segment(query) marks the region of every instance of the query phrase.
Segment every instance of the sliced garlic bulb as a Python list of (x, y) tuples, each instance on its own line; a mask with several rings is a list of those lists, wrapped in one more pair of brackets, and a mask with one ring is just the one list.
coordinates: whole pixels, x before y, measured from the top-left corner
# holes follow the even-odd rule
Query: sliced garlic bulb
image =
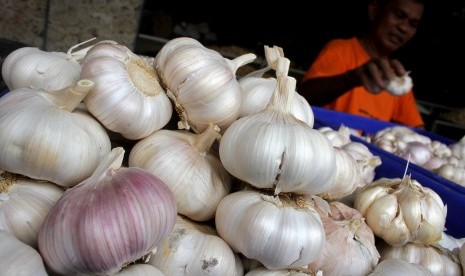
[(390, 245), (397, 246), (405, 245), (408, 242), (427, 244), (431, 244), (440, 240), (445, 224), (447, 210), (438, 194), (431, 189), (423, 186), (417, 181), (405, 176), (403, 179), (395, 178), (394, 179), (382, 178), (366, 186), (356, 196), (354, 205), (357, 210), (361, 212), (366, 219), (367, 223), (376, 235), (381, 238)]
[(48, 275), (45, 269), (44, 264), (40, 255), (34, 248), (22, 242), (6, 231), (0, 229), (0, 274), (5, 276), (9, 275), (20, 276), (46, 276)]
[(211, 123), (219, 126), (223, 133), (228, 126), (238, 118), (241, 104), (241, 89), (235, 75), (237, 69), (241, 66), (251, 62), (257, 57), (252, 53), (240, 56), (233, 60), (226, 59), (218, 52), (205, 47), (195, 39), (187, 37), (180, 37), (168, 41), (156, 55), (156, 65), (157, 71), (167, 90), (168, 94), (175, 103), (175, 108), (181, 119), (178, 125), (179, 128), (190, 129), (190, 126), (197, 133), (203, 132)]
[(89, 50), (82, 63), (82, 77), (92, 80), (95, 84), (92, 90), (84, 100), (89, 111), (109, 130), (116, 132), (129, 139), (136, 140), (146, 137), (167, 124), (172, 116), (172, 104), (159, 83), (158, 77), (154, 67), (148, 60), (133, 53), (125, 46), (112, 41), (102, 41), (94, 46)]
[(77, 47), (89, 41), (85, 41), (70, 48), (67, 53), (59, 52), (53, 52), (43, 51), (34, 47), (22, 47), (10, 53), (5, 59), (2, 65), (2, 77), (5, 83), (8, 87), (10, 91), (20, 88), (42, 89), (48, 91), (58, 90), (72, 85), (80, 79), (81, 69), (79, 62), (82, 57), (89, 48), (86, 48), (75, 53), (71, 52)]
[[(219, 152), (220, 158), (225, 168), (234, 176), (258, 188), (265, 188), (274, 189), (276, 194), (282, 192), (291, 192), (311, 194), (316, 194), (324, 192), (330, 187), (335, 176), (336, 164), (334, 150), (329, 140), (322, 134), (296, 118), (291, 113), (296, 81), (292, 76), (277, 77), (278, 85), (267, 108), (259, 113), (238, 119), (225, 132), (220, 142)], [(284, 58), (281, 62), (290, 62)]]
[(0, 169), (14, 173), (20, 174), (39, 180), (47, 180), (62, 186), (71, 187), (90, 176), (103, 158), (111, 149), (110, 139), (106, 131), (96, 119), (89, 115), (75, 109), (93, 86), (92, 82), (88, 80), (80, 80), (75, 85), (56, 91), (47, 91), (24, 88), (18, 89), (0, 98)]
[(404, 75), (399, 77), (399, 76), (394, 77), (394, 79), (389, 82), (387, 89), (388, 92), (394, 95), (399, 96), (405, 94), (411, 90), (413, 86), (413, 82), (411, 77), (409, 75), (409, 71), (408, 73)]
[(409, 262), (409, 263), (421, 265), (430, 271), (432, 275), (457, 276), (462, 276), (462, 269), (459, 260), (456, 255), (449, 251), (448, 252), (444, 249), (430, 245), (408, 243), (402, 246), (391, 246), (383, 242), (377, 243), (382, 260), (389, 259), (402, 259)]
[(111, 275), (121, 270), (125, 266), (152, 252), (158, 245), (172, 231), (176, 218), (176, 207), (174, 197), (168, 187), (156, 176), (140, 168), (126, 167), (121, 167), (124, 155), (124, 148), (118, 147), (112, 150), (99, 165), (91, 176), (76, 186), (67, 190), (47, 215), (39, 234), (39, 247), (41, 255), (49, 268), (61, 275), (89, 274), (94, 275)]
[(216, 155), (210, 151), (210, 147), (220, 136), (218, 126), (211, 125), (203, 133), (197, 134), (184, 130), (160, 130), (136, 143), (129, 154), (129, 166), (142, 168), (156, 175), (168, 186), (175, 196), (176, 200), (178, 213), (186, 216), (195, 221), (205, 221), (213, 218), (217, 207), (222, 198), (228, 194), (231, 188), (231, 178)]
[(270, 269), (298, 268), (307, 265), (320, 255), (325, 243), (325, 236), (323, 227), (320, 217), (307, 200), (300, 196), (285, 195), (271, 196), (254, 191), (247, 191), (243, 190), (229, 194), (219, 204), (215, 217), (215, 225), (220, 236), (236, 251), (241, 253), (248, 258), (257, 260)]
[(62, 188), (51, 183), (26, 178), (19, 175), (10, 174), (5, 172), (0, 172), (0, 228), (8, 231), (21, 241), (37, 249), (39, 231), (49, 211), (64, 192)]
[(221, 239), (213, 228), (205, 224), (200, 224), (178, 215), (175, 226), (169, 235), (160, 244), (157, 248), (156, 253), (151, 256), (148, 263), (158, 268), (167, 275), (183, 275), (187, 276), (218, 275), (238, 276), (243, 274), (242, 262), (236, 262), (236, 255), (225, 241)]

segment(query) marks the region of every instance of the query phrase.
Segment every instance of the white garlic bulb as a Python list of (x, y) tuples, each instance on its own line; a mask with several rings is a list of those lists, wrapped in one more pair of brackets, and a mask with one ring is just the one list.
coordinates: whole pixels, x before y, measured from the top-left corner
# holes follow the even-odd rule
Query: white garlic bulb
[(48, 212), (62, 195), (64, 191), (61, 187), (51, 183), (26, 178), (19, 175), (15, 175), (4, 172), (0, 172), (0, 228), (8, 231), (21, 241), (37, 249), (39, 231)]
[(186, 216), (195, 221), (205, 221), (213, 218), (217, 206), (223, 197), (227, 195), (231, 188), (231, 178), (216, 155), (210, 151), (210, 147), (220, 136), (218, 126), (211, 125), (199, 135), (185, 130), (160, 130), (136, 143), (129, 154), (129, 166), (142, 168), (156, 175), (168, 186), (175, 196), (176, 200), (178, 213)]
[(35, 90), (27, 88), (17, 89), (0, 98), (0, 169), (14, 173), (20, 174), (39, 180), (47, 180), (62, 186), (71, 187), (90, 176), (103, 158), (111, 149), (110, 139), (106, 131), (96, 119), (89, 115), (75, 109), (93, 86), (92, 82), (88, 80), (80, 80), (75, 84), (62, 90), (52, 91)]
[(305, 271), (307, 269), (298, 270), (300, 269), (289, 269), (271, 270), (263, 267), (259, 267), (252, 270), (246, 273), (245, 276), (323, 276), (323, 273), (319, 272), (320, 273), (313, 273)]
[(409, 76), (409, 72), (401, 76), (396, 76), (389, 82), (387, 87), (387, 91), (392, 94), (398, 96), (405, 94), (411, 90), (413, 86), (413, 82), (411, 77)]
[[(279, 62), (278, 63), (279, 56), (284, 57), (282, 49), (276, 46), (272, 48), (265, 46), (265, 55), (269, 66), (253, 72), (239, 79), (239, 83), (242, 91), (242, 103), (239, 118), (258, 113), (266, 108), (276, 87), (277, 83), (276, 78), (263, 78), (262, 75), (265, 71), (264, 69), (274, 69), (276, 72), (276, 76), (288, 76), (289, 64), (282, 64), (286, 66), (278, 66)], [(312, 128), (314, 124), (314, 114), (307, 100), (295, 91), (294, 102), (292, 108), (292, 113), (296, 118), (301, 120), (308, 124)]]
[(409, 263), (421, 265), (430, 271), (432, 275), (443, 276), (462, 276), (462, 270), (457, 256), (451, 252), (432, 245), (428, 245), (409, 243), (402, 246), (391, 246), (383, 242), (377, 243), (382, 260), (389, 259), (402, 259), (409, 262)]
[(0, 274), (6, 276), (10, 275), (19, 276), (46, 276), (48, 275), (45, 269), (44, 264), (40, 255), (34, 248), (20, 241), (11, 234), (4, 230), (0, 230)]
[(350, 135), (351, 135), (350, 130), (349, 128), (343, 125), (341, 125), (337, 131), (329, 127), (322, 127), (317, 130), (321, 132), (321, 133), (325, 135), (331, 142), (334, 147), (342, 147), (347, 144), (351, 142)]
[(326, 275), (366, 275), (370, 273), (378, 263), (380, 256), (375, 244), (375, 237), (372, 231), (365, 222), (363, 217), (358, 211), (339, 202), (335, 202), (327, 203), (314, 197), (316, 209), (322, 220), (326, 238), (325, 245), (321, 254), (315, 261), (309, 264), (308, 268), (313, 272), (321, 271)]
[(345, 150), (360, 164), (362, 172), (361, 171), (362, 177), (362, 181), (359, 187), (362, 187), (371, 183), (375, 176), (375, 169), (382, 164), (381, 157), (373, 155), (367, 146), (359, 142), (355, 142), (351, 141), (351, 142), (341, 147)]
[(109, 130), (116, 132), (129, 139), (136, 140), (146, 137), (167, 124), (172, 116), (172, 105), (165, 92), (160, 85), (154, 66), (145, 59), (133, 53), (125, 46), (112, 41), (102, 41), (94, 46), (89, 50), (82, 63), (82, 77), (92, 80), (95, 84), (92, 90), (84, 100), (89, 111)]
[(58, 274), (69, 275), (81, 274), (104, 275), (110, 275), (119, 271), (127, 264), (135, 261), (152, 252), (158, 245), (172, 231), (176, 218), (176, 206), (173, 194), (165, 184), (154, 175), (140, 168), (126, 167), (121, 167), (124, 155), (124, 148), (118, 147), (112, 150), (98, 166), (93, 175), (74, 187), (67, 190), (47, 215), (39, 234), (39, 248), (41, 255), (48, 267)]
[(10, 53), (5, 59), (2, 65), (2, 77), (5, 83), (8, 87), (10, 91), (20, 88), (42, 89), (48, 91), (58, 90), (72, 85), (80, 79), (81, 69), (79, 62), (83, 55), (89, 48), (84, 49), (76, 53), (71, 53), (75, 48), (87, 42), (86, 41), (70, 48), (67, 53), (59, 52), (47, 52), (34, 47), (22, 47)]
[[(280, 192), (293, 192), (311, 194), (316, 194), (324, 192), (330, 187), (335, 176), (336, 164), (334, 150), (329, 140), (317, 130), (311, 128), (305, 123), (295, 118), (291, 113), (296, 80), (291, 76), (277, 77), (278, 85), (269, 104), (266, 109), (259, 113), (238, 119), (225, 132), (220, 142), (219, 152), (220, 158), (225, 168), (234, 176), (258, 188), (265, 188), (274, 189), (276, 194)], [(286, 58), (281, 62), (290, 62)]]
[(305, 197), (288, 195), (270, 196), (254, 191), (239, 191), (227, 195), (219, 204), (215, 217), (215, 225), (220, 236), (236, 251), (241, 253), (248, 258), (257, 260), (270, 269), (297, 268), (307, 265), (320, 255), (325, 243), (325, 236), (323, 227), (320, 217)]
[(180, 37), (168, 41), (156, 55), (156, 69), (167, 90), (168, 95), (175, 103), (175, 107), (181, 120), (178, 124), (178, 128), (191, 129), (198, 133), (204, 131), (212, 123), (219, 126), (223, 133), (228, 126), (238, 118), (241, 104), (241, 89), (235, 75), (237, 69), (241, 66), (251, 62), (257, 57), (251, 53), (240, 56), (233, 60), (226, 59), (216, 51), (205, 47), (195, 39), (187, 37)]
[(420, 265), (416, 264), (412, 264), (407, 261), (400, 259), (388, 259), (382, 261), (378, 264), (373, 272), (367, 276), (398, 276), (402, 275), (415, 276), (433, 276), (427, 269)]
[(236, 258), (235, 254), (226, 242), (220, 238), (213, 228), (205, 224), (200, 224), (178, 215), (175, 226), (171, 232), (160, 244), (157, 248), (156, 253), (150, 257), (149, 263), (163, 271), (166, 275), (205, 276), (221, 275), (236, 276), (243, 275), (243, 268), (241, 262), (236, 262)]
[(115, 276), (164, 276), (167, 274), (165, 274), (157, 268), (149, 264), (140, 263), (136, 263), (128, 266), (119, 272), (115, 274), (112, 275)]
[(389, 244), (395, 246), (400, 246), (410, 242), (426, 244), (431, 244), (440, 240), (445, 224), (447, 210), (438, 194), (430, 188), (423, 186), (417, 181), (405, 176), (403, 179), (395, 178), (394, 179), (382, 178), (366, 186), (357, 195), (355, 199), (354, 206), (366, 219), (367, 223), (376, 235)]

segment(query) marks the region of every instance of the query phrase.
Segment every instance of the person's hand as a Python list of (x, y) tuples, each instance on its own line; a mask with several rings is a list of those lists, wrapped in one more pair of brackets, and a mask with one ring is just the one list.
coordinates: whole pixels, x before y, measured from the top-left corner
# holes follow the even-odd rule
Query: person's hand
[(369, 91), (375, 94), (377, 94), (386, 89), (390, 81), (395, 77), (404, 75), (406, 72), (404, 67), (398, 60), (394, 59), (391, 60), (387, 59), (377, 58), (373, 58), (355, 70), (356, 73), (359, 78), (362, 85)]

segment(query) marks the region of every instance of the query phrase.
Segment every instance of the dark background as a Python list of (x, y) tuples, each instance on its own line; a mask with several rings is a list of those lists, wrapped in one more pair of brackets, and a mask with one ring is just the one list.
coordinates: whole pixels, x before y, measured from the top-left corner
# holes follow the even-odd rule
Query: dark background
[[(211, 35), (200, 34), (197, 38), (206, 46), (213, 45), (236, 45), (250, 50), (258, 54), (263, 54), (263, 45), (277, 45), (283, 48), (285, 54), (293, 63), (294, 68), (304, 70), (308, 68), (320, 49), (328, 40), (338, 37), (349, 37), (362, 31), (367, 22), (367, 0), (341, 1), (330, 0), (317, 2), (313, 1), (306, 3), (295, 1), (284, 1), (278, 5), (253, 3), (249, 1), (222, 2), (212, 6), (203, 5), (201, 1), (194, 1), (190, 4), (180, 3), (173, 1), (146, 1), (141, 19), (140, 32), (170, 39), (181, 35), (173, 31), (174, 27), (207, 25)], [(464, 38), (465, 30), (465, 1), (430, 1), (424, 15), (424, 19), (420, 25), (416, 37), (405, 47), (396, 54), (396, 58), (400, 59), (413, 78), (415, 95), (418, 99), (455, 108), (465, 107), (462, 93), (465, 68)]]

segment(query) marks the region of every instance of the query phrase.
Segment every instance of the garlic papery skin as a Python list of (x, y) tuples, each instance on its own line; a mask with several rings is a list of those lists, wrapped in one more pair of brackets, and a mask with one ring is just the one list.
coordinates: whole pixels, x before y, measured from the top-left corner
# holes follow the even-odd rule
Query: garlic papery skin
[[(284, 64), (287, 66), (278, 66), (279, 57), (283, 57), (282, 49), (276, 46), (272, 48), (265, 46), (265, 55), (269, 66), (251, 73), (238, 80), (242, 91), (242, 103), (239, 118), (258, 113), (266, 108), (278, 83), (275, 78), (263, 78), (264, 69), (274, 69), (276, 72), (276, 76), (288, 76), (289, 64)], [(307, 100), (295, 91), (294, 101), (292, 107), (292, 113), (296, 118), (305, 122), (312, 128), (314, 125), (314, 114)]]
[[(319, 272), (318, 273), (314, 273), (306, 271), (302, 271), (297, 269), (287, 269), (273, 270), (267, 269), (263, 267), (259, 267), (259, 268), (254, 269), (246, 273), (245, 276), (310, 276), (323, 276), (323, 273)], [(306, 269), (301, 269), (304, 270)]]
[(351, 142), (350, 135), (351, 135), (350, 130), (349, 128), (343, 125), (341, 125), (337, 131), (328, 127), (321, 127), (321, 128), (317, 130), (319, 131), (327, 137), (331, 142), (334, 147), (342, 147), (347, 144)]
[(119, 133), (126, 138), (133, 140), (141, 139), (164, 127), (169, 121), (172, 115), (172, 104), (161, 86), (153, 64), (133, 53), (126, 46), (110, 41), (104, 41), (97, 44), (90, 49), (82, 62), (82, 77), (92, 80), (95, 84), (91, 92), (84, 100), (89, 111), (109, 130)]
[(46, 276), (48, 275), (45, 269), (44, 264), (40, 255), (35, 249), (19, 240), (14, 236), (6, 231), (0, 229), (0, 274), (5, 276), (9, 275), (22, 276)]
[(350, 143), (346, 144), (341, 148), (345, 150), (360, 164), (362, 172), (361, 171), (363, 183), (361, 181), (359, 188), (372, 183), (375, 176), (375, 169), (382, 164), (380, 157), (372, 154), (368, 147), (361, 143), (351, 141)]
[(91, 81), (83, 79), (70, 87), (55, 91), (47, 91), (22, 88), (13, 91), (0, 98), (0, 170), (24, 175), (34, 179), (49, 181), (65, 187), (70, 187), (89, 177), (103, 158), (111, 149), (111, 143), (107, 132), (97, 120), (91, 116), (75, 109), (93, 86)]
[(405, 94), (411, 90), (413, 86), (413, 82), (411, 77), (410, 77), (408, 72), (404, 75), (399, 77), (399, 76), (394, 77), (394, 79), (389, 82), (387, 89), (388, 92), (394, 95), (399, 96)]
[(266, 109), (259, 113), (238, 119), (227, 129), (220, 141), (219, 153), (221, 161), (228, 172), (240, 179), (258, 188), (265, 188), (274, 189), (276, 194), (283, 192), (291, 192), (309, 194), (316, 194), (324, 192), (330, 187), (335, 176), (336, 166), (336, 160), (333, 147), (327, 138), (317, 130), (311, 128), (306, 124), (294, 117), (290, 112), (292, 105), (296, 80), (291, 77), (277, 77), (278, 85), (269, 104)]
[(178, 213), (186, 216), (195, 221), (205, 221), (213, 218), (217, 207), (222, 198), (229, 193), (232, 185), (230, 175), (224, 168), (219, 159), (210, 149), (212, 145), (220, 136), (218, 126), (211, 125), (199, 135), (185, 130), (160, 130), (136, 143), (129, 154), (129, 166), (143, 168), (159, 177), (172, 191), (176, 199)]
[(372, 273), (368, 274), (368, 276), (398, 276), (402, 275), (415, 276), (434, 276), (427, 269), (420, 265), (416, 264), (412, 264), (407, 261), (400, 259), (388, 259), (380, 262)]
[(366, 186), (357, 195), (355, 199), (354, 206), (366, 219), (367, 223), (376, 235), (392, 246), (399, 246), (404, 245), (408, 242), (427, 244), (432, 244), (440, 240), (445, 224), (447, 210), (438, 194), (431, 189), (423, 186), (417, 181), (405, 176), (403, 179), (395, 178), (394, 179), (382, 178)]
[(379, 260), (380, 256), (375, 244), (375, 237), (372, 231), (366, 223), (360, 212), (339, 202), (335, 202), (327, 203), (321, 200), (315, 200), (316, 209), (321, 218), (325, 232), (326, 240), (323, 250), (319, 257), (313, 262), (308, 265), (308, 269), (315, 272), (322, 271), (324, 275), (366, 275), (373, 271)]
[(58, 90), (70, 86), (79, 80), (81, 71), (81, 67), (77, 60), (72, 56), (71, 51), (73, 47), (67, 53), (59, 52), (48, 52), (32, 47), (22, 47), (12, 52), (7, 56), (2, 65), (2, 76), (5, 83), (11, 91), (16, 89), (23, 88), (42, 89), (48, 91)]
[(421, 265), (430, 271), (432, 275), (443, 276), (462, 276), (462, 269), (457, 256), (450, 252), (431, 245), (427, 245), (408, 243), (402, 246), (391, 246), (383, 242), (377, 244), (382, 260), (389, 259), (402, 259), (411, 263)]
[(217, 125), (223, 132), (238, 118), (241, 104), (241, 89), (236, 78), (236, 71), (239, 67), (251, 62), (255, 59), (256, 55), (251, 53), (240, 56), (232, 60), (224, 58), (219, 52), (205, 47), (197, 40), (187, 37), (180, 37), (168, 41), (156, 55), (156, 69), (167, 91), (168, 95), (174, 101), (176, 110), (181, 120), (177, 126), (181, 129), (188, 129), (192, 128), (194, 132), (199, 133), (208, 128), (210, 123)]
[(257, 260), (269, 269), (278, 269), (303, 267), (316, 259), (320, 255), (325, 243), (325, 236), (323, 227), (320, 217), (309, 202), (303, 196), (294, 196), (290, 194), (274, 196), (266, 195), (256, 191), (243, 191), (228, 194), (220, 203), (215, 214), (215, 225), (220, 236), (231, 246), (234, 251), (239, 252), (248, 258)]
[(38, 237), (39, 231), (49, 211), (65, 191), (62, 188), (52, 183), (30, 179), (18, 175), (10, 174), (6, 172), (0, 172), (0, 229), (4, 229), (12, 234), (21, 241), (35, 248), (38, 248)]
[(158, 268), (167, 275), (205, 276), (209, 275), (211, 276), (215, 275), (242, 276), (243, 274), (242, 262), (236, 262), (235, 254), (226, 242), (218, 236), (214, 228), (205, 224), (198, 223), (178, 215), (175, 226), (169, 235), (160, 244), (157, 248), (156, 253), (151, 256), (149, 260), (150, 264)]
[(346, 151), (343, 149), (335, 147), (334, 151), (336, 159), (336, 166), (335, 177), (330, 187), (323, 193), (319, 194), (320, 197), (330, 200), (339, 199), (349, 195), (353, 193), (357, 187), (359, 187), (362, 180), (362, 173), (360, 164)]
[(112, 275), (115, 276), (167, 276), (162, 271), (155, 267), (149, 264), (139, 263), (135, 264), (134, 264), (127, 266), (129, 267), (124, 268), (119, 272), (115, 274)]
[(40, 252), (46, 264), (56, 273), (67, 275), (81, 274), (106, 275), (118, 272), (123, 267), (150, 253), (172, 230), (176, 220), (176, 207), (174, 197), (168, 187), (156, 176), (140, 168), (120, 167), (125, 153), (122, 147), (113, 149), (98, 166), (93, 175), (74, 187), (67, 190), (50, 211), (45, 220), (39, 234), (39, 246)]

